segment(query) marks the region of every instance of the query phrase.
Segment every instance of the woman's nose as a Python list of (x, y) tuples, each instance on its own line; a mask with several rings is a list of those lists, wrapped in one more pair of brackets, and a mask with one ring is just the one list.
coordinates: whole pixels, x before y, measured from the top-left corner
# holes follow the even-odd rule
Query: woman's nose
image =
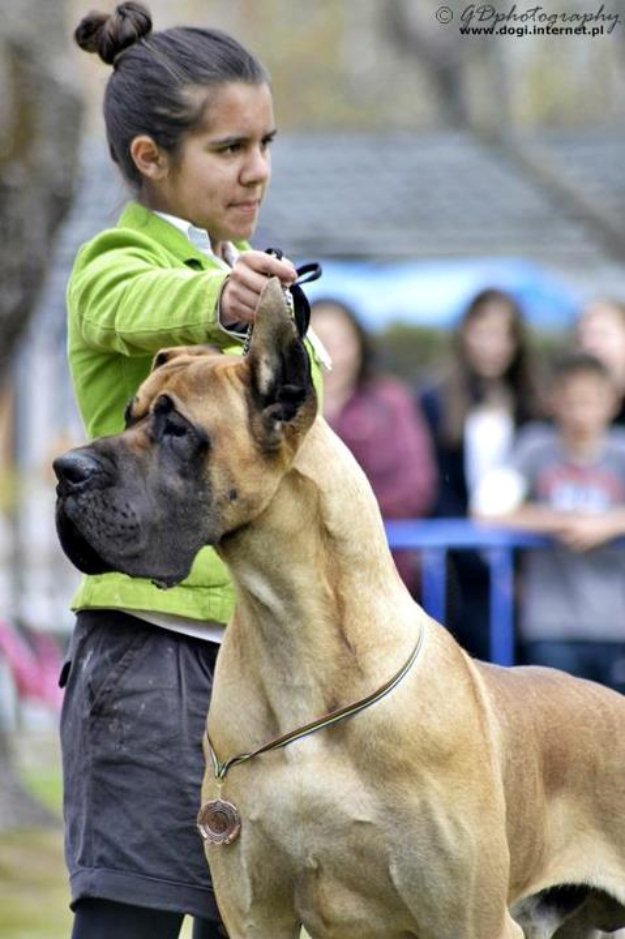
[(243, 167), (241, 177), (244, 184), (249, 185), (253, 183), (264, 183), (268, 181), (271, 172), (270, 155), (266, 149), (260, 147), (253, 149)]

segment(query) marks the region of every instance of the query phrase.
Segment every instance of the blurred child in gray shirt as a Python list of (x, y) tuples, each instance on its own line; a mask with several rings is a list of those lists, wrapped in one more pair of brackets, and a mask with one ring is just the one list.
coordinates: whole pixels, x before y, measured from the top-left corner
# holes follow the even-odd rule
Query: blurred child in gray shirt
[(553, 536), (553, 546), (525, 552), (519, 631), (524, 659), (528, 663), (556, 667), (625, 692), (625, 548), (609, 544), (625, 532), (625, 432), (609, 428), (618, 403), (618, 392), (606, 368), (590, 354), (578, 353), (567, 356), (555, 367), (549, 392), (554, 425), (530, 425), (519, 436), (509, 465), (486, 477), (475, 496), (472, 513), (478, 518)]

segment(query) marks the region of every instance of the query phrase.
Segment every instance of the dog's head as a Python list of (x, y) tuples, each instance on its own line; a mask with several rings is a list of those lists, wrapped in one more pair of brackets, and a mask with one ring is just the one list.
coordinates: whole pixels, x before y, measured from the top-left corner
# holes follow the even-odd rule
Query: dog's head
[(124, 432), (73, 450), (58, 458), (53, 465), (57, 476), (57, 528), (62, 547), (75, 565), (86, 574), (117, 570), (132, 576), (147, 577), (166, 587), (186, 578), (198, 549), (249, 523), (269, 504), (316, 415), (316, 400), (308, 357), (287, 309), (278, 279), (270, 279), (260, 299), (250, 350), (244, 358), (222, 355), (209, 347), (181, 347), (163, 350), (155, 358), (152, 371), (128, 407)]

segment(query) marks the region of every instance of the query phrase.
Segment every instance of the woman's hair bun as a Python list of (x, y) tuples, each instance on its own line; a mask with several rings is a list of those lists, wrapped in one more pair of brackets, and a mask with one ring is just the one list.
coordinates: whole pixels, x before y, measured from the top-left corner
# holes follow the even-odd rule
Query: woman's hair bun
[(89, 13), (81, 21), (74, 32), (74, 38), (79, 47), (88, 52), (97, 53), (104, 62), (111, 65), (120, 53), (150, 33), (152, 29), (152, 18), (146, 7), (139, 3), (129, 0), (117, 6), (114, 13), (110, 15), (96, 12)]

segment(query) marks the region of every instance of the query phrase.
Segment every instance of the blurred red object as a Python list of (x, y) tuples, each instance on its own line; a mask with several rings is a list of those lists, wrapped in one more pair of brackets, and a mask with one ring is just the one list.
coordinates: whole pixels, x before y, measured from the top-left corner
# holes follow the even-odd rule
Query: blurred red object
[(61, 709), (62, 692), (58, 684), (58, 679), (63, 657), (58, 645), (52, 637), (40, 633), (30, 632), (26, 640), (15, 628), (5, 621), (0, 620), (0, 656), (6, 661), (13, 676), (19, 697), (37, 700), (55, 710)]

